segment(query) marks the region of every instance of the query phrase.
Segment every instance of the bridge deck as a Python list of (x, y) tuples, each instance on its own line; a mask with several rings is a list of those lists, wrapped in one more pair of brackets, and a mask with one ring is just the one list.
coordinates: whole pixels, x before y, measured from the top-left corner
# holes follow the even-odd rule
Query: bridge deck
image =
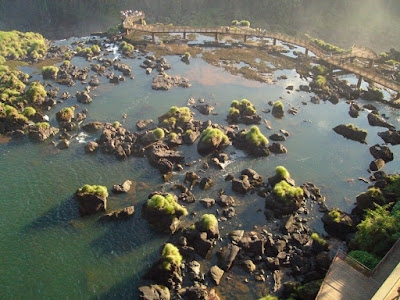
[(343, 62), (345, 59), (354, 57), (373, 60), (377, 59), (377, 55), (370, 50), (358, 47), (354, 47), (351, 52), (346, 52), (342, 54), (332, 55), (308, 40), (300, 38), (294, 37), (279, 33), (266, 32), (266, 31), (248, 28), (249, 29), (244, 29), (233, 27), (200, 28), (192, 27), (179, 27), (157, 26), (132, 24), (134, 22), (125, 21), (123, 25), (126, 29), (146, 32), (154, 34), (159, 33), (204, 33), (221, 34), (240, 35), (246, 37), (270, 38), (297, 45), (307, 49), (323, 60), (339, 68), (361, 76), (366, 79), (377, 83), (396, 92), (400, 93), (400, 85), (396, 82), (388, 79), (370, 69), (359, 67), (353, 64)]

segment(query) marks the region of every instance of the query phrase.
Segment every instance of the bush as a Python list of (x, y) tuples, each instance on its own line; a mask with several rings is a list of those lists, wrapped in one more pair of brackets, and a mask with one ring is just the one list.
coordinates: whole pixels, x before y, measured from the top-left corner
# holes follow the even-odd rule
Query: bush
[(218, 226), (218, 222), (215, 216), (216, 215), (210, 214), (204, 214), (201, 219), (201, 223), (204, 230), (209, 230), (215, 227), (216, 226)]
[(252, 145), (257, 146), (264, 146), (268, 144), (269, 142), (267, 138), (262, 134), (257, 126), (252, 126), (248, 132), (243, 132), (242, 135), (245, 135), (246, 140)]
[(110, 36), (113, 36), (119, 34), (120, 30), (119, 32), (119, 25), (117, 25), (113, 27), (109, 27), (106, 31), (106, 34)]
[(120, 46), (121, 51), (124, 53), (132, 53), (134, 50), (134, 46), (124, 41), (123, 41)]
[(320, 47), (324, 50), (331, 53), (337, 54), (344, 53), (345, 51), (345, 50), (341, 48), (331, 44), (327, 43), (322, 40), (314, 38), (311, 38), (311, 41)]
[(236, 108), (235, 107), (231, 107), (228, 114), (230, 115), (228, 116), (236, 116), (240, 115), (240, 111)]
[(341, 221), (341, 217), (342, 213), (337, 209), (332, 209), (328, 214), (329, 216), (334, 222), (339, 223)]
[(400, 175), (399, 175), (393, 174), (395, 175), (390, 175), (385, 178), (388, 183), (390, 183), (383, 189), (384, 195), (396, 201), (398, 201), (400, 198)]
[(176, 122), (185, 123), (191, 120), (192, 116), (190, 109), (187, 107), (182, 107), (172, 106), (168, 112), (163, 115), (159, 117), (159, 123), (163, 125), (164, 126), (170, 126), (171, 128), (175, 128)]
[(188, 214), (187, 210), (175, 201), (173, 195), (169, 194), (168, 193), (165, 197), (157, 194), (153, 196), (147, 201), (147, 206), (150, 208), (154, 208), (162, 210), (166, 215), (176, 215), (174, 214), (186, 215)]
[(298, 187), (294, 187), (290, 185), (284, 180), (282, 180), (274, 186), (273, 191), (274, 195), (280, 199), (283, 200), (287, 200), (295, 198), (299, 198), (303, 196), (303, 192), (302, 188)]
[(202, 143), (209, 144), (211, 143), (211, 140), (214, 140), (216, 144), (222, 144), (220, 143), (227, 144), (229, 143), (229, 138), (219, 129), (211, 127), (209, 127), (203, 131), (200, 136), (200, 140)]
[(48, 129), (50, 128), (50, 124), (46, 122), (39, 122), (34, 125), (39, 129)]
[(369, 209), (365, 210), (366, 216), (364, 220), (357, 226), (358, 232), (356, 236), (355, 241), (360, 251), (361, 250), (366, 251), (379, 257), (383, 257), (400, 236), (400, 215), (395, 212), (391, 213), (389, 210), (390, 204), (382, 206), (376, 205), (376, 209), (373, 210)]
[(3, 31), (0, 31), (0, 56), (11, 59), (19, 59), (27, 57), (36, 59), (44, 56), (47, 52), (46, 41), (43, 36), (37, 33), (29, 32), (24, 33), (16, 31), (11, 31), (7, 32)]
[(286, 168), (282, 166), (277, 166), (275, 169), (275, 174), (281, 178), (282, 179), (286, 179), (290, 178), (290, 174)]
[(190, 52), (185, 52), (184, 56), (188, 59), (190, 59), (191, 55)]
[(106, 187), (105, 186), (95, 185), (89, 185), (87, 184), (77, 190), (79, 191), (77, 192), (85, 194), (95, 195), (102, 198), (107, 198), (108, 196), (108, 192)]
[(249, 116), (253, 115), (257, 113), (255, 108), (253, 104), (248, 100), (246, 99), (242, 99), (240, 103), (238, 100), (233, 100), (231, 104), (231, 108), (229, 111), (229, 116), (240, 115), (244, 115)]
[(76, 49), (76, 51), (78, 54), (83, 51), (82, 50), (82, 49), (79, 45)]
[(250, 22), (246, 20), (241, 20), (240, 22), (240, 26), (246, 27), (250, 27)]
[(162, 253), (162, 257), (163, 263), (162, 261), (162, 266), (164, 270), (171, 270), (171, 266), (174, 265), (178, 267), (180, 267), (182, 261), (182, 257), (179, 251), (179, 249), (172, 244), (171, 243), (167, 243), (164, 247)]
[(327, 81), (326, 77), (322, 75), (318, 75), (315, 80), (315, 84), (321, 88), (325, 87), (327, 83)]
[(47, 93), (42, 85), (39, 81), (36, 81), (31, 83), (26, 93), (27, 97), (29, 102), (32, 103), (42, 102), (47, 95)]
[(165, 137), (165, 133), (163, 129), (159, 128), (155, 128), (157, 129), (152, 130), (153, 134), (155, 135), (157, 139), (163, 139)]
[(113, 121), (113, 127), (117, 129), (118, 128), (119, 128), (121, 124), (120, 123), (119, 121), (115, 121), (114, 123)]
[(56, 78), (57, 75), (59, 70), (57, 67), (53, 66), (46, 66), (42, 68), (41, 72), (44, 79), (47, 79)]
[(312, 233), (311, 236), (312, 240), (316, 242), (320, 245), (324, 247), (329, 243), (324, 239), (319, 236), (318, 233)]
[(57, 120), (60, 121), (69, 121), (74, 117), (75, 107), (68, 107), (61, 109), (57, 114)]
[(371, 254), (365, 251), (358, 250), (354, 250), (349, 253), (349, 256), (355, 259), (365, 266), (372, 270), (373, 269), (376, 267), (380, 260), (378, 258)]
[(29, 118), (35, 115), (36, 114), (36, 110), (34, 108), (30, 107), (26, 107), (23, 112), (23, 115)]

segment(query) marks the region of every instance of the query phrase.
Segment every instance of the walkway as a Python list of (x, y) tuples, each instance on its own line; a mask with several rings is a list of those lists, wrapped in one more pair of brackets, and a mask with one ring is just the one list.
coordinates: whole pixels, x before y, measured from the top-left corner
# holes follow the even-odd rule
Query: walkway
[(323, 60), (339, 68), (361, 76), (364, 78), (377, 83), (396, 92), (400, 93), (400, 85), (396, 82), (385, 77), (377, 73), (372, 69), (359, 67), (351, 63), (345, 63), (344, 60), (351, 58), (361, 58), (370, 60), (372, 66), (374, 60), (379, 57), (371, 50), (354, 46), (351, 51), (337, 55), (332, 55), (308, 40), (300, 38), (294, 37), (279, 33), (274, 33), (250, 28), (226, 27), (206, 28), (165, 26), (143, 25), (134, 24), (131, 20), (126, 20), (122, 23), (125, 29), (151, 33), (154, 41), (155, 34), (170, 33), (182, 33), (185, 39), (186, 34), (195, 33), (203, 33), (214, 34), (217, 40), (219, 34), (242, 35), (245, 41), (249, 37), (270, 38), (274, 40), (274, 46), (277, 40), (297, 45), (306, 48), (306, 54), (310, 51)]

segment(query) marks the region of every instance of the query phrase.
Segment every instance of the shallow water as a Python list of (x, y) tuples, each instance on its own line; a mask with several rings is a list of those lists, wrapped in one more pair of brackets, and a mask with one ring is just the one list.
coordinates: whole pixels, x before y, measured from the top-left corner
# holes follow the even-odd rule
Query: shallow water
[[(73, 138), (70, 149), (59, 151), (51, 143), (35, 144), (26, 141), (0, 141), (0, 206), (0, 266), (0, 298), (32, 299), (39, 298), (68, 298), (72, 299), (93, 298), (115, 299), (135, 297), (140, 277), (156, 258), (162, 245), (169, 237), (154, 232), (141, 217), (141, 206), (149, 193), (160, 188), (163, 183), (158, 171), (150, 167), (146, 159), (132, 157), (123, 162), (102, 154), (85, 155), (82, 142), (97, 139), (98, 134)], [(315, 105), (309, 102), (311, 94), (300, 92), (287, 93), (285, 86), (306, 84), (294, 70), (279, 70), (274, 73), (275, 78), (285, 74), (288, 78), (269, 85), (234, 76), (219, 68), (207, 64), (199, 58), (193, 59), (189, 65), (183, 64), (178, 56), (166, 56), (172, 67), (168, 74), (188, 76), (193, 85), (190, 89), (175, 88), (169, 91), (153, 91), (150, 84), (155, 74), (147, 75), (139, 66), (143, 58), (121, 60), (132, 66), (134, 80), (129, 79), (117, 86), (108, 83), (104, 77), (100, 77), (102, 85), (91, 94), (96, 96), (91, 104), (80, 107), (89, 109), (88, 121), (94, 120), (108, 122), (119, 120), (125, 128), (134, 130), (136, 120), (150, 118), (154, 120), (173, 105), (184, 106), (190, 97), (206, 99), (206, 103), (215, 105), (216, 116), (203, 116), (196, 111), (196, 118), (203, 120), (211, 119), (215, 123), (224, 124), (231, 100), (246, 98), (252, 101), (262, 117), (271, 121), (273, 130), (268, 130), (262, 123), (259, 128), (267, 136), (284, 128), (292, 134), (283, 144), (288, 150), (288, 154), (255, 159), (246, 156), (231, 146), (226, 150), (234, 160), (222, 171), (211, 169), (206, 172), (217, 182), (209, 192), (194, 189), (197, 198), (215, 197), (221, 187), (229, 194), (234, 194), (223, 178), (230, 172), (237, 174), (246, 167), (253, 168), (265, 177), (272, 175), (276, 166), (285, 165), (298, 184), (310, 181), (320, 187), (329, 207), (338, 207), (350, 212), (356, 195), (366, 189), (367, 185), (356, 178), (369, 176), (367, 170), (372, 158), (367, 147), (383, 141), (375, 134), (385, 129), (368, 126), (367, 112), (362, 112), (356, 120), (348, 116), (348, 105), (342, 100), (337, 106), (328, 102)], [(135, 205), (135, 216), (126, 222), (103, 224), (97, 223), (97, 216), (80, 218), (72, 196), (77, 188), (87, 183), (104, 185), (110, 187), (127, 179), (139, 182), (137, 190), (121, 196), (109, 195), (109, 209)], [(262, 213), (264, 200), (254, 194), (238, 198), (237, 216), (231, 220), (219, 223), (223, 234), (239, 227), (249, 231), (255, 225), (272, 228), (273, 224), (266, 221)], [(232, 291), (232, 281), (223, 280), (219, 289), (230, 299), (259, 294), (265, 289), (266, 284), (235, 285)], [(351, 122), (368, 131), (367, 145), (348, 140), (333, 132), (332, 128), (339, 124)], [(298, 116), (287, 115), (281, 120), (274, 119), (270, 114), (263, 114), (260, 109), (269, 108), (268, 101), (275, 101), (282, 97), (286, 108), (293, 106), (299, 109)], [(186, 170), (199, 170), (202, 163), (195, 146), (182, 146), (187, 161), (198, 161), (193, 166), (174, 176), (173, 182), (183, 178)], [(390, 117), (390, 122), (398, 127), (400, 118), (397, 110), (373, 103)], [(399, 146), (394, 146), (395, 161), (388, 163), (383, 170), (389, 173), (399, 170)], [(54, 115), (61, 107), (76, 105), (76, 98), (71, 98), (48, 113), (52, 124), (56, 125)], [(198, 219), (206, 211), (198, 202), (188, 206), (189, 211), (197, 211), (197, 217), (186, 217), (189, 221)], [(73, 96), (77, 90), (83, 90), (84, 86), (79, 83), (68, 89)], [(81, 66), (88, 63), (80, 58), (73, 58), (72, 64)], [(315, 230), (322, 231), (319, 219), (320, 214), (316, 213)], [(354, 77), (349, 76), (348, 81), (355, 81)], [(67, 88), (61, 87), (60, 94)], [(127, 113), (127, 119), (120, 118)], [(201, 41), (210, 37), (200, 37)], [(33, 71), (28, 67), (23, 71)]]

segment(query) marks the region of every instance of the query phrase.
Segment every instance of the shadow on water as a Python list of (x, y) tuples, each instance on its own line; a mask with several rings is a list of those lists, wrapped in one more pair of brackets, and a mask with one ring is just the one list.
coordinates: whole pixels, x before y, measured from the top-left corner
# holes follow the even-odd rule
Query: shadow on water
[(41, 216), (29, 224), (25, 226), (22, 230), (23, 233), (28, 233), (37, 230), (41, 230), (55, 226), (64, 225), (70, 225), (70, 222), (79, 218), (78, 206), (76, 202), (73, 198), (68, 198), (70, 199), (65, 200), (60, 203), (55, 207), (49, 210)]

